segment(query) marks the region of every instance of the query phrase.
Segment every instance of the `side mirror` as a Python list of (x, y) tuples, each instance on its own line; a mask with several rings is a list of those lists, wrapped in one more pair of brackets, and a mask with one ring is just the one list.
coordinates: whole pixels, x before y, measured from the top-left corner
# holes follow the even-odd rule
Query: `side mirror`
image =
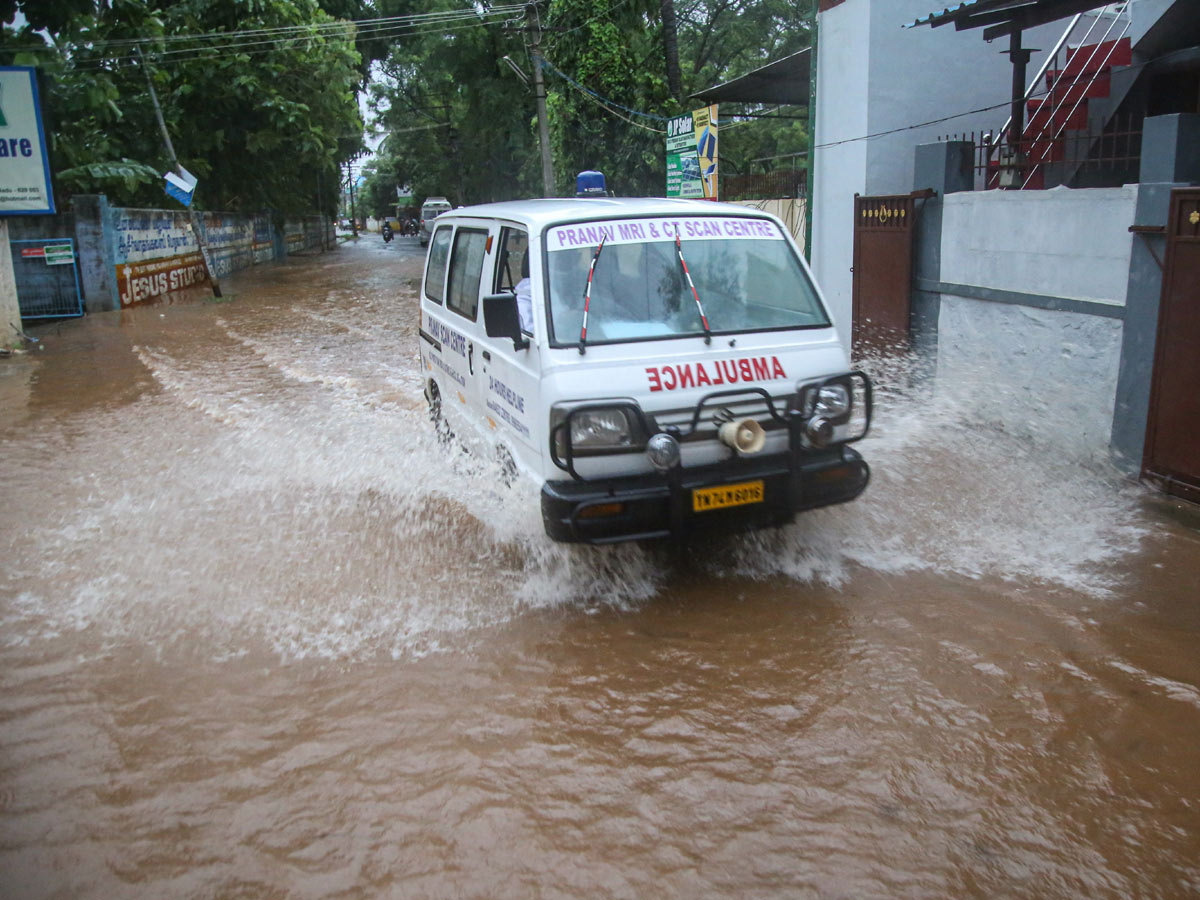
[(515, 292), (499, 293), (483, 297), (484, 319), (486, 332), (489, 337), (506, 337), (513, 340), (514, 348), (518, 350), (528, 348), (529, 342), (522, 334)]

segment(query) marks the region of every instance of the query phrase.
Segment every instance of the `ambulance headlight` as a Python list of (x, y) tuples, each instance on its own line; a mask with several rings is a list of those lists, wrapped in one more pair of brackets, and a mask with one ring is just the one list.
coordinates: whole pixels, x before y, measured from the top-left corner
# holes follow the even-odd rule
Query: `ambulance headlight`
[(806, 423), (803, 437), (808, 446), (818, 448), (859, 440), (867, 434), (870, 426), (873, 404), (873, 390), (869, 377), (861, 371), (852, 371), (818, 381), (802, 382), (797, 385), (797, 394), (789, 400), (788, 413), (801, 417)]
[(615, 405), (599, 405), (570, 410), (555, 408), (551, 415), (551, 428), (555, 454), (564, 460), (568, 454), (568, 437), (572, 455), (588, 455), (620, 452), (626, 449), (639, 449), (644, 446), (645, 436), (637, 410), (631, 404), (627, 406)]
[(850, 395), (846, 385), (838, 383), (827, 383), (820, 388), (816, 399), (815, 414), (831, 420), (837, 420), (844, 416), (850, 409)]
[(628, 447), (633, 445), (633, 428), (625, 409), (601, 409), (578, 410), (571, 418), (571, 443), (575, 449), (591, 449)]

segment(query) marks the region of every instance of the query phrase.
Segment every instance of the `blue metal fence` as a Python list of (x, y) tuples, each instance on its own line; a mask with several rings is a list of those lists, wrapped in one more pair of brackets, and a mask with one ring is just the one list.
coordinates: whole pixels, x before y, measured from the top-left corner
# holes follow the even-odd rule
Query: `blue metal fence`
[(39, 238), (11, 240), (13, 266), (21, 318), (28, 319), (74, 317), (83, 316), (83, 311), (74, 238)]

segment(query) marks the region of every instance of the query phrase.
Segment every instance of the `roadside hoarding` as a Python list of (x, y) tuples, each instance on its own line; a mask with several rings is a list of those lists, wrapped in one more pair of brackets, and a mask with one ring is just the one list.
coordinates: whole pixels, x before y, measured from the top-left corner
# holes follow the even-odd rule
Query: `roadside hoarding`
[(28, 215), (51, 214), (55, 211), (46, 146), (34, 68), (28, 67), (0, 66), (0, 215)]
[(676, 117), (668, 122), (666, 149), (667, 167), (667, 197), (717, 200), (717, 168), (718, 162), (717, 139), (717, 105), (713, 104), (683, 116)]

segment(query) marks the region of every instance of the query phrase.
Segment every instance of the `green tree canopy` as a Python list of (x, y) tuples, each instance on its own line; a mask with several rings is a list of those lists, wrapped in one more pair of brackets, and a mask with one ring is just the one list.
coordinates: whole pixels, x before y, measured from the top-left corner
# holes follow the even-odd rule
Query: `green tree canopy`
[[(378, 128), (388, 135), (376, 155), (373, 178), (387, 182), (392, 187), (410, 185), (418, 201), (429, 195), (447, 196), (454, 205), (529, 196), (540, 178), (533, 127), (534, 103), (532, 93), (503, 61), (503, 56), (522, 58), (519, 13), (499, 7), (481, 8), (475, 17), (433, 26), (416, 27), (396, 38), (389, 54), (378, 66), (370, 97)], [(463, 11), (462, 4), (449, 0), (430, 0), (421, 4), (420, 12), (436, 17)]]
[(5, 28), (0, 56), (6, 63), (31, 64), (41, 69), (51, 124), (51, 159), (60, 192), (103, 191), (121, 205), (162, 205), (160, 174), (169, 167), (147, 88), (147, 74), (152, 78), (180, 163), (200, 179), (196, 202), (205, 208), (254, 210), (273, 208), (284, 214), (335, 208), (339, 181), (338, 165), (360, 149), (362, 126), (355, 95), (363, 75), (354, 26), (331, 16), (312, 0), (19, 0), (3, 0), (23, 13), (29, 23), (21, 29)]
[[(682, 101), (671, 98), (662, 33), (662, 4), (648, 0), (551, 0), (546, 56), (555, 71), (548, 75), (553, 136), (560, 192), (571, 191), (576, 170), (595, 167), (607, 172), (609, 186), (621, 194), (660, 194), (664, 189), (664, 119), (690, 111), (702, 104), (685, 99), (690, 94), (808, 47), (807, 5), (783, 0), (698, 0), (675, 7)], [(794, 110), (770, 111), (738, 104), (721, 106), (720, 150), (722, 172), (748, 172), (751, 160), (807, 150), (807, 129)], [(732, 123), (737, 113), (745, 111), (766, 117)], [(586, 91), (612, 101), (604, 104)]]
[[(540, 25), (558, 194), (571, 194), (577, 171), (594, 168), (605, 171), (610, 188), (621, 194), (661, 194), (665, 187), (665, 120), (700, 106), (689, 94), (808, 46), (807, 5), (784, 0), (694, 0), (676, 7), (667, 0), (541, 0), (536, 20)], [(540, 162), (533, 91), (504, 60), (505, 56), (528, 76), (532, 75), (531, 32), (522, 13), (511, 13), (508, 21), (487, 15), (499, 7), (480, 5), (477, 21), (450, 28), (415, 29), (396, 38), (372, 85), (372, 104), (388, 139), (377, 154), (369, 178), (386, 186), (411, 185), (417, 197), (441, 193), (460, 204), (541, 194)], [(749, 172), (752, 161), (806, 150), (808, 131), (797, 110), (766, 110), (726, 105), (721, 108), (721, 171)], [(674, 13), (682, 101), (673, 98), (663, 24)], [(410, 0), (386, 11), (435, 15), (463, 7), (450, 0)], [(765, 117), (731, 123), (733, 114), (744, 110)]]

